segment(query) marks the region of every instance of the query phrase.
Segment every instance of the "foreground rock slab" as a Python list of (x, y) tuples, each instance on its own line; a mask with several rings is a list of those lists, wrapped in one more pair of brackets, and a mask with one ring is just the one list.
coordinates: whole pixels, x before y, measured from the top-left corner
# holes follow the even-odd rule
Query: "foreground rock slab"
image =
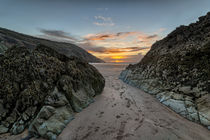
[(67, 57), (46, 46), (40, 45), (33, 51), (32, 51), (24, 47), (14, 47), (6, 51), (4, 55), (0, 57), (0, 134), (9, 132), (15, 135), (23, 132), (27, 127), (29, 132), (30, 137), (33, 136), (41, 137), (53, 140), (60, 134), (65, 127), (74, 117), (75, 112), (79, 112), (93, 102), (93, 97), (96, 95), (101, 93), (105, 84), (105, 81), (102, 75), (91, 65), (75, 57)]
[(181, 26), (171, 33), (165, 38), (157, 42), (153, 45), (151, 49), (146, 55), (139, 63), (134, 65), (130, 65), (121, 73), (120, 78), (125, 82), (131, 85), (139, 88), (152, 95), (157, 98), (160, 102), (169, 107), (176, 112), (186, 118), (192, 121), (197, 122), (205, 126), (210, 129), (210, 12), (206, 16), (200, 17), (198, 21), (187, 26)]

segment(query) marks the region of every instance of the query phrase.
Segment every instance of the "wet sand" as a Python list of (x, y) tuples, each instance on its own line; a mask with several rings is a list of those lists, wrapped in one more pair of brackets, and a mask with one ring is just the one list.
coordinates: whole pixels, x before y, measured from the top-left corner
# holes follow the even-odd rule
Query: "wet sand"
[(71, 121), (58, 138), (58, 140), (210, 140), (210, 131), (198, 124), (191, 122), (180, 116), (162, 104), (152, 96), (136, 88), (130, 86), (122, 82), (118, 77), (121, 71), (126, 65), (114, 64), (92, 64), (102, 73), (106, 80), (106, 84), (103, 93), (95, 98), (95, 102), (81, 112), (75, 115), (75, 119)]
[(95, 98), (95, 102), (81, 112), (76, 115), (74, 120), (66, 127), (62, 133), (58, 138), (58, 140), (175, 140), (179, 139), (186, 140), (210, 140), (210, 131), (202, 126), (195, 123), (191, 122), (180, 116), (162, 104), (152, 96), (136, 88), (130, 86), (122, 82), (118, 77), (122, 69), (124, 69), (125, 65), (113, 64), (114, 65), (106, 64), (92, 64), (102, 73), (106, 80), (106, 84), (103, 93)]

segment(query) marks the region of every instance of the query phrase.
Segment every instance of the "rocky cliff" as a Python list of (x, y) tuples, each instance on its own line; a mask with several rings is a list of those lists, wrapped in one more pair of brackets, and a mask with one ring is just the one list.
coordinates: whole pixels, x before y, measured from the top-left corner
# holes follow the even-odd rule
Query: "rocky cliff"
[(18, 46), (24, 46), (29, 48), (33, 50), (37, 45), (42, 44), (43, 44), (54, 49), (60, 53), (61, 53), (67, 56), (75, 56), (80, 58), (88, 62), (95, 62), (99, 63), (104, 62), (104, 61), (94, 56), (83, 49), (73, 44), (69, 43), (57, 42), (39, 38), (34, 37), (27, 35), (26, 35), (9, 30), (2, 28), (0, 28), (0, 54), (2, 53), (7, 49), (15, 45)]
[(94, 96), (101, 93), (104, 87), (105, 81), (101, 74), (91, 65), (86, 62), (75, 57), (68, 57), (59, 53), (52, 49), (43, 45), (38, 45), (33, 51), (25, 47), (13, 47), (7, 50), (5, 54), (0, 56), (0, 134), (8, 132), (12, 134), (18, 134), (24, 131), (25, 128), (29, 128), (29, 132), (30, 136), (40, 136), (49, 139), (55, 140), (57, 135), (59, 135), (67, 124), (74, 118), (74, 113), (79, 112), (93, 101)]
[(202, 124), (206, 126), (210, 129), (210, 12), (206, 16), (200, 17), (198, 21), (187, 26), (181, 26), (176, 29), (165, 38), (159, 41), (152, 45), (151, 49), (146, 55), (139, 63), (134, 65), (130, 65), (121, 73), (120, 78), (127, 83), (141, 89), (157, 98), (159, 101), (169, 107), (176, 112), (188, 119)]

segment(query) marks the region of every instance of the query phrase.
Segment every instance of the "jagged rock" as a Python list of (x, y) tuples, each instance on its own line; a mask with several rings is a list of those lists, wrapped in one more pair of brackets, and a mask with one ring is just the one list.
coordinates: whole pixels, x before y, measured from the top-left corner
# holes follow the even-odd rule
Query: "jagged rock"
[(189, 94), (192, 93), (191, 88), (191, 86), (185, 86), (183, 87), (179, 87), (179, 91), (185, 93), (185, 94)]
[(68, 104), (66, 105), (61, 107), (55, 108), (51, 106), (43, 106), (36, 118), (33, 121), (29, 127), (29, 130), (30, 134), (37, 136), (41, 136), (45, 138), (52, 139), (56, 139), (57, 135), (59, 135), (65, 127), (74, 117), (74, 113), (72, 110), (70, 105)]
[(201, 123), (206, 124), (208, 126), (210, 126), (210, 95), (208, 94), (207, 94), (203, 96), (197, 100), (196, 99), (197, 103), (197, 107), (199, 111), (199, 115), (200, 117)]
[(171, 99), (169, 99), (163, 102), (162, 103), (166, 105), (167, 106), (168, 106), (174, 110), (176, 112), (181, 114), (182, 113), (184, 115), (186, 115), (186, 110), (185, 106), (184, 101), (177, 100)]
[(67, 57), (46, 46), (40, 45), (32, 51), (24, 47), (14, 47), (7, 50), (2, 58), (0, 56), (0, 133), (4, 133), (9, 132), (13, 134), (18, 134), (24, 131), (25, 128), (29, 128), (29, 132), (30, 136), (41, 136), (48, 139), (56, 139), (57, 135), (59, 135), (65, 127), (74, 117), (74, 112), (78, 112), (93, 102), (93, 97), (102, 92), (105, 82), (105, 81), (101, 74), (92, 66), (86, 62), (75, 57)]
[(190, 120), (201, 123), (209, 128), (210, 126), (210, 57), (210, 13), (206, 14), (208, 15), (202, 17), (195, 23), (191, 24), (188, 26), (181, 26), (176, 29), (165, 38), (159, 41), (152, 45), (151, 49), (146, 55), (139, 63), (134, 65), (130, 65), (121, 73), (120, 78), (127, 83), (136, 87), (140, 88), (146, 92), (156, 97), (159, 101), (172, 109), (176, 112)]
[(26, 123), (25, 125), (23, 120), (21, 120), (19, 121), (14, 123), (11, 129), (10, 130), (11, 133), (15, 135), (20, 133), (23, 132), (23, 131), (25, 128)]
[(6, 127), (2, 125), (0, 125), (0, 134), (7, 133), (9, 129), (9, 128)]

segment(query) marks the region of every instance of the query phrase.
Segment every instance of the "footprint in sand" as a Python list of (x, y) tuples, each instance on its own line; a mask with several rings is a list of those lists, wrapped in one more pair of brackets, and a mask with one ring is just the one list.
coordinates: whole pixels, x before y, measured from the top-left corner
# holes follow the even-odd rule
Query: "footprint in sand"
[(124, 134), (125, 128), (127, 121), (122, 121), (120, 127), (119, 131), (118, 131), (116, 139), (119, 140), (123, 139), (124, 138)]
[(138, 121), (138, 125), (134, 130), (136, 131), (142, 126), (144, 121), (144, 116), (141, 120), (137, 119), (134, 120), (137, 121)]
[(163, 119), (158, 119), (158, 123), (155, 124), (156, 126), (168, 128), (171, 126), (171, 123)]
[(116, 103), (112, 105), (112, 108), (116, 106), (117, 104)]
[(126, 107), (129, 108), (130, 108), (130, 107), (132, 103), (132, 102), (129, 98), (125, 98), (125, 99), (127, 102)]
[(118, 119), (122, 117), (119, 115), (116, 116), (117, 120)]
[(98, 132), (100, 128), (98, 125), (97, 128), (96, 126), (94, 132)]
[(96, 117), (97, 115), (99, 119), (100, 118), (103, 116), (104, 112), (102, 111), (98, 113), (96, 113)]

